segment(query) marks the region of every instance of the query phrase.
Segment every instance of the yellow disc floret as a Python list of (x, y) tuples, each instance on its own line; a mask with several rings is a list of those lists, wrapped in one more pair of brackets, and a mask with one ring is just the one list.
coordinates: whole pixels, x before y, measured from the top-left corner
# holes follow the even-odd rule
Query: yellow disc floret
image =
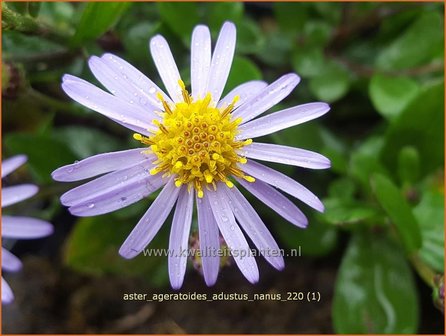
[(243, 146), (253, 143), (251, 139), (240, 141), (234, 139), (238, 133), (238, 125), (242, 122), (241, 117), (233, 120), (230, 114), (239, 97), (235, 97), (227, 107), (219, 108), (213, 106), (210, 93), (206, 95), (204, 99), (193, 100), (185, 88), (184, 84), (180, 79), (179, 84), (181, 88), (184, 101), (171, 106), (163, 98), (161, 94), (157, 95), (164, 108), (161, 121), (153, 120), (158, 129), (153, 135), (146, 137), (139, 134), (134, 135), (135, 139), (149, 146), (151, 151), (158, 157), (155, 163), (156, 167), (151, 170), (151, 174), (163, 173), (164, 176), (175, 175), (175, 185), (179, 187), (184, 184), (196, 190), (198, 197), (203, 197), (203, 189), (212, 187), (215, 191), (217, 182), (223, 182), (232, 189), (233, 184), (227, 177), (234, 176), (253, 182), (254, 178), (247, 176), (237, 167), (238, 163), (245, 164), (247, 159), (237, 153)]

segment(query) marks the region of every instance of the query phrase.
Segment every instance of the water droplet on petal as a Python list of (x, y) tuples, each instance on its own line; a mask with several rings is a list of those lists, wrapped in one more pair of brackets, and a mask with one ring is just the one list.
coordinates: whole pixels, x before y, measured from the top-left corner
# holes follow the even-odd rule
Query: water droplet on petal
[(88, 205), (88, 208), (91, 209), (95, 207), (95, 205), (96, 204), (92, 203)]

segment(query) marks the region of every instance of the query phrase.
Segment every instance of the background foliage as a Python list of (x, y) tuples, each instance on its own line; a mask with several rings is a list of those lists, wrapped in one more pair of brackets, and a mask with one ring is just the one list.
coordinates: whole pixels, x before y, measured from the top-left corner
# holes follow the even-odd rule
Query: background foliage
[[(434, 299), (439, 304), (439, 278), (444, 273), (444, 88), (443, 69), (444, 63), (443, 4), (439, 3), (204, 3), (3, 3), (2, 33), (3, 158), (20, 153), (27, 154), (29, 171), (42, 190), (28, 210), (60, 227), (75, 222), (60, 252), (66, 265), (87, 274), (121, 274), (144, 277), (155, 286), (167, 287), (167, 260), (158, 258), (137, 258), (129, 262), (118, 257), (117, 249), (150, 202), (143, 202), (106, 216), (78, 219), (70, 217), (59, 203), (58, 196), (70, 187), (52, 182), (50, 172), (59, 166), (99, 153), (137, 146), (129, 132), (98, 115), (69, 100), (60, 89), (61, 76), (67, 72), (97, 83), (88, 69), (86, 60), (91, 55), (113, 52), (121, 56), (159, 83), (159, 78), (148, 54), (148, 39), (159, 32), (169, 41), (185, 83), (189, 85), (189, 48), (191, 31), (198, 22), (209, 25), (214, 41), (223, 22), (228, 19), (236, 23), (238, 39), (235, 59), (225, 91), (246, 80), (261, 79), (270, 82), (286, 72), (297, 72), (302, 78), (301, 84), (278, 108), (319, 100), (329, 102), (332, 108), (330, 113), (319, 120), (271, 135), (268, 141), (322, 152), (332, 160), (332, 169), (324, 172), (290, 168), (286, 171), (321, 196), (326, 206), (324, 215), (304, 210), (311, 220), (308, 230), (298, 230), (252, 200), (285, 249), (300, 246), (306, 258), (327, 258), (334, 251), (342, 251), (332, 307), (334, 331), (340, 333), (416, 333), (419, 321), (419, 297), (414, 279), (419, 276), (432, 288)], [(166, 247), (168, 228), (158, 235), (150, 247)]]

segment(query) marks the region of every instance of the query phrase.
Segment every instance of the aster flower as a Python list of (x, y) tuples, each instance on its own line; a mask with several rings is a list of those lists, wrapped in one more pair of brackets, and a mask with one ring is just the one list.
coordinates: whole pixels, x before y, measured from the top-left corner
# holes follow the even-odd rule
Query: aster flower
[[(249, 251), (249, 246), (242, 228), (259, 250), (278, 250), (277, 244), (257, 213), (235, 185), (235, 181), (284, 218), (299, 227), (306, 227), (307, 220), (302, 212), (277, 189), (287, 193), (319, 211), (323, 211), (323, 206), (319, 199), (305, 187), (283, 174), (255, 161), (253, 159), (316, 169), (329, 168), (330, 161), (318, 153), (280, 145), (255, 142), (251, 140), (324, 115), (330, 109), (327, 104), (318, 102), (296, 106), (263, 116), (258, 117), (286, 97), (301, 80), (295, 73), (286, 74), (269, 85), (262, 81), (250, 81), (235, 88), (222, 98), (222, 93), (230, 71), (236, 44), (236, 27), (228, 21), (222, 27), (212, 55), (210, 32), (206, 26), (198, 25), (193, 31), (191, 45), (191, 95), (186, 89), (166, 40), (159, 34), (150, 40), (150, 51), (168, 94), (130, 64), (115, 55), (107, 54), (89, 59), (89, 68), (109, 93), (79, 78), (69, 75), (63, 77), (62, 89), (73, 99), (135, 132), (134, 139), (143, 144), (141, 148), (97, 155), (58, 169), (51, 174), (57, 181), (76, 181), (105, 174), (62, 195), (61, 202), (68, 207), (71, 213), (78, 216), (91, 216), (107, 213), (127, 206), (144, 198), (162, 187), (162, 190), (120, 248), (119, 253), (126, 258), (134, 258), (149, 244), (175, 206), (169, 244), (170, 253), (168, 261), (170, 281), (173, 288), (181, 288), (186, 268), (187, 257), (182, 251), (187, 248), (189, 232), (195, 203), (197, 211), (200, 251), (216, 251), (220, 248), (219, 231), (230, 249), (239, 252), (233, 258), (244, 276), (253, 284), (259, 280), (258, 267), (253, 256), (244, 256), (240, 251)], [(219, 270), (219, 256), (215, 253), (202, 253), (202, 267), (205, 281), (208, 286), (215, 284)], [(265, 253), (264, 258), (279, 271), (284, 267), (284, 258), (276, 253)]]
[[(51, 224), (42, 220), (33, 218), (2, 215), (1, 219), (2, 223), (2, 238), (19, 239), (34, 239), (44, 237), (51, 234), (53, 229)], [(37, 186), (29, 184), (23, 184), (21, 185), (2, 188), (2, 208), (19, 202), (29, 198), (36, 194), (38, 190)], [(19, 271), (22, 265), (19, 259), (6, 249), (2, 247), (2, 270), (13, 272)], [(17, 155), (2, 162), (2, 179), (26, 162), (25, 155)], [(14, 297), (13, 293), (9, 285), (2, 277), (2, 282), (1, 286), (2, 292), (2, 303), (9, 303), (13, 301)]]

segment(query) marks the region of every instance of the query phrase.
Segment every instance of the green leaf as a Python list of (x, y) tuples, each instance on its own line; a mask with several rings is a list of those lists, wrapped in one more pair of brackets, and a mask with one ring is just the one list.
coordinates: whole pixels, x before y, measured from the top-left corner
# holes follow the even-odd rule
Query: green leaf
[(3, 56), (6, 56), (11, 59), (31, 57), (33, 55), (48, 53), (57, 53), (62, 51), (65, 49), (60, 45), (58, 44), (37, 36), (29, 36), (13, 31), (7, 31), (2, 33)]
[(321, 215), (324, 220), (329, 223), (335, 225), (343, 225), (356, 224), (365, 221), (369, 221), (379, 216), (379, 214), (377, 210), (365, 204), (353, 200), (349, 200), (336, 198), (330, 198), (323, 201), (325, 208), (325, 212)]
[(215, 2), (207, 4), (206, 9), (209, 11), (207, 15), (207, 20), (210, 30), (215, 33), (219, 31), (222, 25), (226, 21), (230, 21), (238, 25), (238, 24), (243, 18), (244, 7), (244, 3), (240, 2)]
[(76, 47), (82, 45), (84, 42), (96, 39), (102, 35), (115, 25), (120, 18), (130, 5), (130, 2), (88, 2), (84, 9), (75, 33), (71, 42), (72, 46)]
[(340, 99), (348, 92), (350, 85), (350, 77), (348, 72), (340, 65), (334, 62), (331, 62), (325, 66), (321, 74), (312, 78), (309, 83), (311, 91), (312, 91), (316, 98), (328, 102), (333, 102)]
[(388, 130), (385, 139), (385, 143), (381, 156), (390, 171), (396, 171), (398, 163), (398, 155), (402, 148), (408, 146), (413, 146), (418, 152), (420, 156), (421, 167), (421, 173), (425, 174), (444, 166), (444, 82), (435, 82), (423, 88), (417, 98), (412, 101), (392, 124)]
[(245, 54), (255, 54), (261, 50), (265, 45), (265, 40), (264, 35), (256, 22), (248, 18), (244, 18), (237, 26), (237, 40), (236, 53)]
[(275, 133), (268, 135), (273, 141), (274, 143), (286, 145), (295, 147), (306, 148), (313, 151), (318, 151), (324, 145), (323, 140), (321, 134), (320, 128), (314, 123), (305, 123), (295, 127), (291, 127)]
[(412, 252), (420, 248), (422, 243), (420, 229), (417, 221), (412, 212), (412, 210), (398, 188), (394, 185), (392, 181), (383, 175), (378, 174), (374, 174), (372, 178), (372, 187), (375, 195), (378, 201), (385, 211), (396, 228), (407, 252)]
[(427, 63), (433, 58), (437, 56), (439, 49), (444, 50), (443, 31), (443, 20), (441, 13), (434, 11), (426, 11), (401, 35), (400, 35), (388, 46), (381, 51), (376, 61), (376, 65), (381, 69), (394, 71), (395, 70), (408, 68)]
[(71, 126), (69, 127), (64, 127), (54, 130), (53, 135), (57, 137), (61, 142), (65, 143), (78, 158), (84, 158), (101, 153), (115, 151), (119, 149), (122, 149), (119, 141), (105, 133), (96, 129), (85, 127)]
[(436, 270), (440, 272), (444, 272), (444, 194), (437, 189), (431, 188), (423, 193), (421, 200), (418, 205), (414, 208), (414, 214), (418, 221), (420, 226), (423, 242), (422, 247), (419, 252), (420, 257), (428, 264)]
[(74, 4), (69, 2), (41, 2), (41, 6), (39, 14), (39, 19), (54, 27), (57, 27), (57, 29), (66, 30), (71, 29), (71, 25), (75, 18), (75, 13)]
[(37, 2), (28, 2), (28, 14), (33, 17), (37, 17), (39, 13), (41, 5), (41, 3)]
[(340, 174), (345, 174), (348, 169), (348, 158), (350, 153), (345, 144), (338, 135), (336, 135), (327, 129), (319, 127), (319, 132), (321, 136), (324, 145), (322, 147), (319, 152), (329, 158), (331, 162), (331, 170)]
[(282, 221), (277, 221), (276, 230), (281, 241), (290, 249), (296, 249), (300, 247), (303, 256), (324, 256), (331, 252), (336, 246), (338, 234), (335, 228), (322, 222), (312, 219), (306, 229), (301, 229), (289, 224), (288, 222)]
[(370, 137), (361, 143), (359, 147), (354, 149), (350, 157), (350, 173), (354, 178), (360, 182), (362, 186), (368, 193), (370, 189), (370, 175), (377, 172), (381, 173), (385, 173), (385, 169), (379, 160), (379, 154), (383, 145), (383, 138), (376, 136), (374, 137)]
[(5, 137), (5, 145), (11, 152), (24, 154), (28, 156), (28, 162), (30, 169), (34, 176), (37, 182), (44, 184), (53, 182), (50, 173), (60, 166), (73, 162), (76, 158), (76, 157), (69, 147), (58, 139), (46, 135), (24, 134), (10, 134)]
[(225, 88), (225, 92), (228, 92), (234, 88), (238, 85), (251, 80), (258, 80), (262, 78), (262, 74), (260, 70), (253, 62), (246, 58), (235, 56), (233, 62)]
[(326, 45), (330, 39), (332, 32), (334, 28), (325, 21), (310, 20), (305, 23), (303, 34), (305, 39), (305, 47), (322, 47)]
[(415, 147), (407, 146), (402, 148), (399, 154), (398, 161), (398, 174), (400, 179), (402, 183), (406, 183), (413, 184), (418, 180), (420, 168), (420, 163), (419, 154)]
[(333, 321), (335, 332), (341, 334), (411, 334), (416, 333), (418, 324), (418, 303), (415, 284), (411, 271), (405, 258), (399, 249), (384, 238), (367, 233), (360, 233), (354, 235), (343, 258), (339, 272), (336, 280), (334, 298), (332, 309), (333, 315)]
[(141, 52), (141, 46), (147, 44), (149, 38), (155, 35), (155, 33), (159, 27), (159, 23), (145, 22), (141, 22), (134, 25), (126, 31), (126, 37), (122, 41), (126, 50), (128, 57), (131, 61), (133, 65), (138, 67), (139, 64), (143, 65), (148, 66), (147, 58), (147, 54)]
[(265, 36), (265, 40), (260, 49), (256, 51), (256, 56), (262, 61), (268, 65), (276, 67), (282, 66), (289, 63), (290, 57), (290, 53), (292, 49), (294, 42), (289, 36), (284, 35), (277, 31), (273, 31)]
[[(124, 274), (127, 276), (143, 276), (150, 282), (159, 285), (167, 282), (168, 273), (165, 267), (167, 260), (167, 256), (154, 256), (146, 257), (142, 254), (135, 258), (130, 260), (121, 257), (118, 253), (120, 247), (136, 223), (136, 219), (125, 221), (121, 219), (117, 219), (112, 215), (105, 215), (103, 216), (80, 218), (77, 222), (66, 244), (64, 258), (65, 264), (80, 272), (93, 275), (114, 274)], [(167, 243), (168, 229), (167, 224), (156, 236), (149, 246), (149, 248), (164, 248)], [(157, 273), (162, 277), (156, 278)]]
[(323, 53), (322, 48), (301, 48), (299, 47), (295, 49), (292, 58), (292, 64), (294, 69), (300, 76), (307, 77), (312, 77), (324, 75), (326, 62)]
[(166, 23), (171, 30), (186, 44), (189, 43), (190, 37), (194, 26), (198, 24), (200, 20), (198, 13), (198, 8), (197, 3), (191, 2), (158, 2), (157, 5), (161, 19), (162, 21)]
[(309, 4), (305, 3), (276, 2), (274, 2), (273, 5), (274, 14), (278, 24), (281, 30), (292, 35), (298, 35), (302, 31), (304, 24), (307, 20), (308, 14), (310, 8)]
[(333, 181), (330, 185), (328, 191), (329, 196), (333, 198), (345, 199), (348, 200), (353, 199), (354, 195), (356, 191), (356, 186), (355, 184), (350, 178), (346, 177), (342, 177)]
[(313, 5), (317, 12), (325, 19), (330, 22), (337, 23), (340, 21), (342, 15), (343, 7), (338, 4), (339, 3), (321, 2), (315, 2)]
[(393, 77), (376, 74), (371, 78), (369, 89), (369, 95), (376, 110), (384, 117), (389, 120), (394, 120), (402, 111), (417, 95), (419, 91), (419, 86), (417, 82), (407, 77)]

